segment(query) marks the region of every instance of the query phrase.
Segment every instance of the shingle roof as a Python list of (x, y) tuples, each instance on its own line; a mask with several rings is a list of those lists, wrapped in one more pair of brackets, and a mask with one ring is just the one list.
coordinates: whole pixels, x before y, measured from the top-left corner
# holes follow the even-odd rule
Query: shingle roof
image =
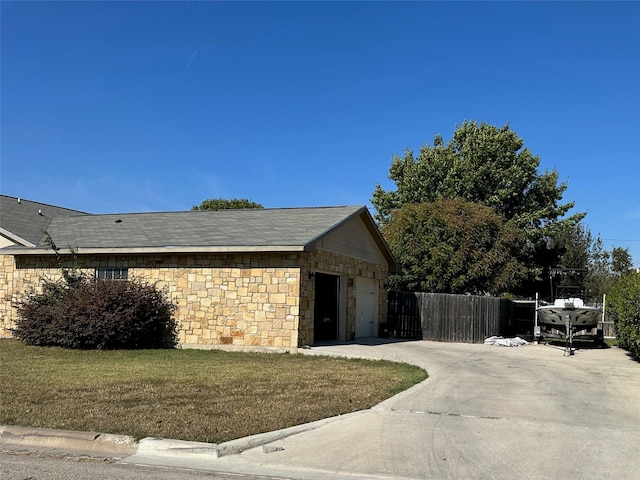
[(393, 263), (393, 256), (365, 206), (312, 207), (303, 208), (260, 209), (110, 214), (90, 214), (31, 201), (0, 195), (0, 232), (19, 244), (0, 249), (0, 253), (12, 255), (33, 255), (54, 253), (45, 243), (47, 233), (62, 252), (72, 246), (80, 254), (103, 253), (188, 253), (296, 251), (308, 251), (314, 248), (315, 242), (344, 223), (357, 216), (362, 219), (385, 256)]
[(261, 209), (205, 211), (95, 215), (67, 218), (54, 218), (50, 224), (48, 231), (57, 244), (76, 245), (85, 248), (176, 247), (283, 246), (303, 246), (363, 209), (363, 207), (326, 207), (320, 208)]
[(9, 238), (13, 241), (23, 245), (35, 245), (39, 240), (53, 218), (57, 216), (86, 215), (84, 212), (64, 208), (4, 195), (0, 195), (0, 233)]
[[(229, 251), (256, 251), (279, 250), (300, 251), (354, 215), (362, 215), (371, 218), (365, 206), (343, 206), (339, 207), (328, 207), (203, 211), (84, 215), (51, 218), (46, 230), (59, 248), (77, 247), (79, 253), (88, 253), (92, 251), (127, 251), (131, 252), (168, 250), (196, 252)], [(43, 236), (37, 244), (38, 250), (45, 247)]]

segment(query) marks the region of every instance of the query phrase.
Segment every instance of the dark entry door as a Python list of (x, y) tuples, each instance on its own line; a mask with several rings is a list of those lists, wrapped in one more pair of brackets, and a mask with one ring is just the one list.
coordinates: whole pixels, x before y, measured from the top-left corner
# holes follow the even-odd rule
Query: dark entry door
[(334, 275), (315, 273), (315, 297), (314, 320), (314, 341), (338, 340), (338, 307), (339, 277)]

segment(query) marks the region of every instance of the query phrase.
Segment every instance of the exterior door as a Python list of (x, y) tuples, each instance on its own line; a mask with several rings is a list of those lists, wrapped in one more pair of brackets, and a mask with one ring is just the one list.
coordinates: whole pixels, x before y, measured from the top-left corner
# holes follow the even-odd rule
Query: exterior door
[(371, 337), (377, 335), (378, 307), (378, 303), (377, 280), (367, 278), (357, 277), (356, 294), (356, 338)]
[(314, 319), (314, 342), (321, 341), (334, 340), (338, 339), (339, 294), (339, 276), (320, 273), (315, 273), (315, 296)]

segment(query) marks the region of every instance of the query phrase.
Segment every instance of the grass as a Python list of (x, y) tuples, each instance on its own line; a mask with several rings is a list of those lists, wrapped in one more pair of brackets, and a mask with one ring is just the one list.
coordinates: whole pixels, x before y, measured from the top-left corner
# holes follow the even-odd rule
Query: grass
[(605, 344), (610, 347), (617, 346), (618, 344), (618, 342), (617, 338), (605, 338)]
[(0, 356), (2, 379), (0, 386), (0, 424), (125, 434), (140, 438), (149, 436), (216, 443), (368, 408), (426, 378), (426, 372), (418, 367), (385, 361), (372, 361), (285, 354), (266, 354), (194, 350), (85, 351), (26, 346), (17, 340), (0, 339)]

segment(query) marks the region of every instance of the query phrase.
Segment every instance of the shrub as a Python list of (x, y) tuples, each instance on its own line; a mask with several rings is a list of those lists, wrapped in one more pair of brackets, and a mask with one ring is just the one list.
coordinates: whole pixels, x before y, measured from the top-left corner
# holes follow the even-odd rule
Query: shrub
[(608, 306), (608, 311), (613, 318), (615, 323), (618, 346), (627, 350), (636, 358), (640, 358), (640, 272), (635, 271), (626, 274), (614, 285), (607, 296)]
[(174, 347), (177, 343), (177, 324), (173, 316), (176, 306), (167, 299), (164, 293), (152, 285), (131, 280), (114, 281), (110, 280), (84, 280), (73, 283), (44, 281), (41, 292), (30, 291), (17, 307), (18, 315), (17, 326), (13, 334), (28, 345), (55, 346), (78, 349), (132, 349)]

